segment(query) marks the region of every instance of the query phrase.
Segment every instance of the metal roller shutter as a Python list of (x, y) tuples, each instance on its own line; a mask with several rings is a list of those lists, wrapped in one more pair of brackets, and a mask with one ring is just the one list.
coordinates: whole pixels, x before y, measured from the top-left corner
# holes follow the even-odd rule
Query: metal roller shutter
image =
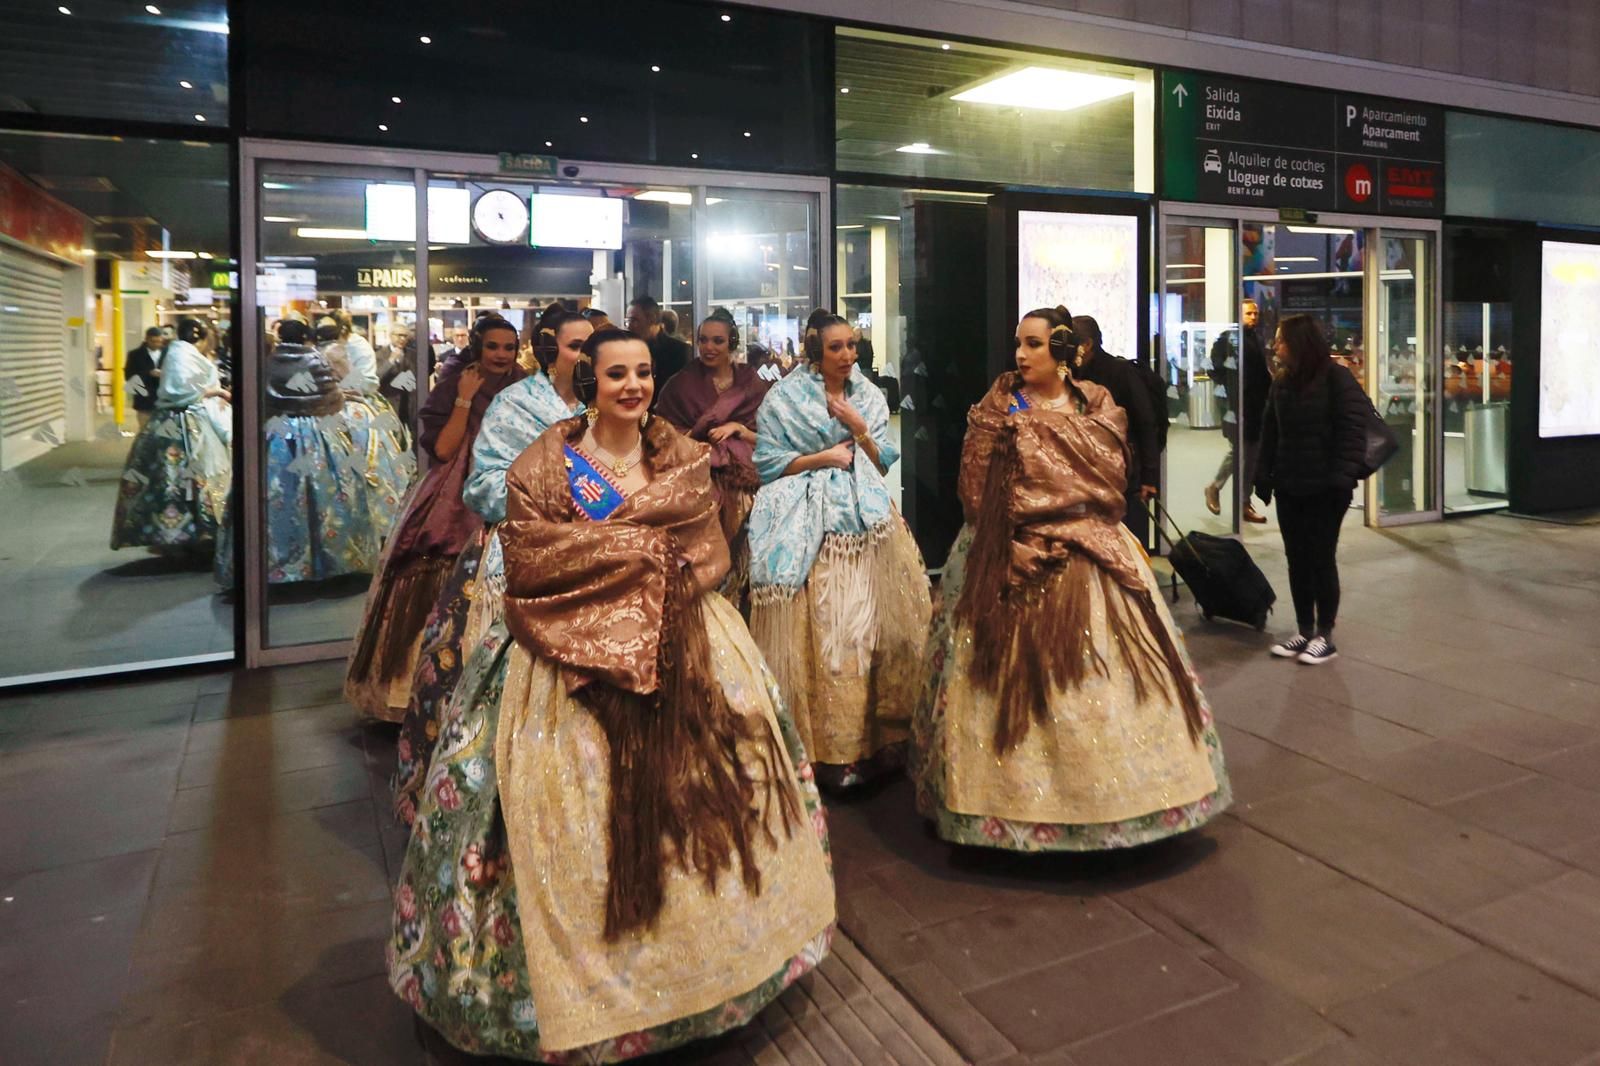
[(48, 449), (52, 440), (60, 441), (66, 412), (65, 354), (66, 329), (63, 296), (63, 267), (11, 247), (0, 244), (0, 438), (0, 463), (7, 469)]

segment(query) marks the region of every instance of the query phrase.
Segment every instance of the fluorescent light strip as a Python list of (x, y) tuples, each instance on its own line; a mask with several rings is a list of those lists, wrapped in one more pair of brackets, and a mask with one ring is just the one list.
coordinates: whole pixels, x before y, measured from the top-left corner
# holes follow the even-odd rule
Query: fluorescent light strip
[(682, 206), (688, 206), (692, 204), (694, 198), (690, 192), (682, 191), (658, 190), (648, 190), (634, 195), (632, 199), (639, 201), (652, 202), (660, 202)]
[(1346, 235), (1354, 235), (1354, 229), (1323, 226), (1288, 225), (1287, 228), (1289, 232), (1299, 234)]
[(1330, 272), (1318, 272), (1275, 274), (1248, 275), (1244, 277), (1244, 281), (1273, 283), (1288, 280), (1319, 280), (1363, 277), (1363, 272), (1358, 271)]
[(190, 260), (199, 258), (198, 252), (187, 250), (179, 251), (147, 250), (145, 254), (152, 259), (165, 260)]
[(1070, 111), (1133, 93), (1136, 87), (1133, 79), (1048, 67), (1030, 66), (1000, 75), (953, 95), (951, 99), (958, 102), (1012, 107), (1029, 110)]
[(947, 153), (931, 147), (929, 143), (920, 141), (898, 147), (896, 151), (900, 153), (923, 155), (941, 155)]
[(1200, 269), (1204, 267), (1204, 264), (1198, 263), (1176, 263), (1167, 265), (1166, 269), (1170, 270), (1183, 269)]
[(298, 237), (310, 239), (355, 240), (364, 240), (369, 239), (367, 229), (342, 228), (301, 227), (295, 231)]
[(1274, 256), (1274, 263), (1321, 262), (1320, 258), (1311, 256)]

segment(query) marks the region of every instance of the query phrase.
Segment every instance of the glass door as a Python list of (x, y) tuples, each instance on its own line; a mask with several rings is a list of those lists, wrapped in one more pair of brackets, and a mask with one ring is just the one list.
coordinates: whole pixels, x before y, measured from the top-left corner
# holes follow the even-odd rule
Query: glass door
[(1239, 531), (1240, 499), (1248, 493), (1236, 451), (1240, 325), (1236, 247), (1237, 225), (1234, 221), (1172, 218), (1165, 222), (1160, 283), (1160, 356), (1156, 366), (1166, 379), (1169, 422), (1163, 502), (1181, 528), (1225, 535)]
[(820, 303), (818, 247), (819, 210), (816, 195), (762, 190), (707, 188), (701, 210), (699, 246), (705, 249), (706, 308), (724, 307), (733, 315), (747, 349), (759, 345), (756, 357), (799, 358), (805, 320)]
[(1372, 339), (1366, 383), (1376, 408), (1398, 437), (1401, 449), (1367, 484), (1369, 513), (1374, 514), (1378, 526), (1439, 518), (1442, 512), (1438, 483), (1440, 433), (1437, 423), (1437, 398), (1442, 375), (1433, 314), (1435, 237), (1375, 230), (1377, 253), (1367, 265), (1369, 284), (1376, 297), (1370, 310)]

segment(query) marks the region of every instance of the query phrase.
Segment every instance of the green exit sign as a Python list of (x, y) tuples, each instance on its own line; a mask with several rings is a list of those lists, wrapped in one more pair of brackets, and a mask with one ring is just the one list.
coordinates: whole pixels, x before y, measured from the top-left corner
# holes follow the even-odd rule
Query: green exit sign
[(554, 156), (538, 154), (501, 152), (499, 156), (499, 170), (503, 173), (525, 174), (543, 177), (555, 177), (557, 173), (558, 159)]

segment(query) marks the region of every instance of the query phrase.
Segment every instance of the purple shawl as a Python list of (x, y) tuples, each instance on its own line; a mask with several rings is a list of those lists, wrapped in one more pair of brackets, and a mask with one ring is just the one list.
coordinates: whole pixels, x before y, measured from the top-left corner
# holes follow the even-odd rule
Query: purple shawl
[[(734, 380), (725, 392), (717, 394), (711, 373), (698, 359), (670, 378), (662, 388), (655, 413), (698, 441), (707, 442), (710, 430), (728, 422), (740, 423), (755, 432), (756, 415), (769, 386), (749, 365), (733, 364)], [(753, 445), (747, 441), (731, 438), (712, 445), (711, 464), (713, 473), (733, 473), (725, 468), (742, 467), (754, 474)]]
[(413, 493), (405, 512), (396, 524), (388, 560), (391, 567), (417, 557), (458, 555), (482, 523), (479, 517), (462, 503), (462, 489), (471, 464), (472, 447), (488, 405), (500, 391), (526, 376), (525, 370), (516, 365), (497, 378), (488, 375), (472, 400), (466, 432), (453, 456), (443, 461), (434, 450), (440, 433), (448, 421), (458, 394), (459, 375), (470, 363), (453, 355), (440, 366), (435, 384), (419, 414), (421, 445), (435, 461)]

